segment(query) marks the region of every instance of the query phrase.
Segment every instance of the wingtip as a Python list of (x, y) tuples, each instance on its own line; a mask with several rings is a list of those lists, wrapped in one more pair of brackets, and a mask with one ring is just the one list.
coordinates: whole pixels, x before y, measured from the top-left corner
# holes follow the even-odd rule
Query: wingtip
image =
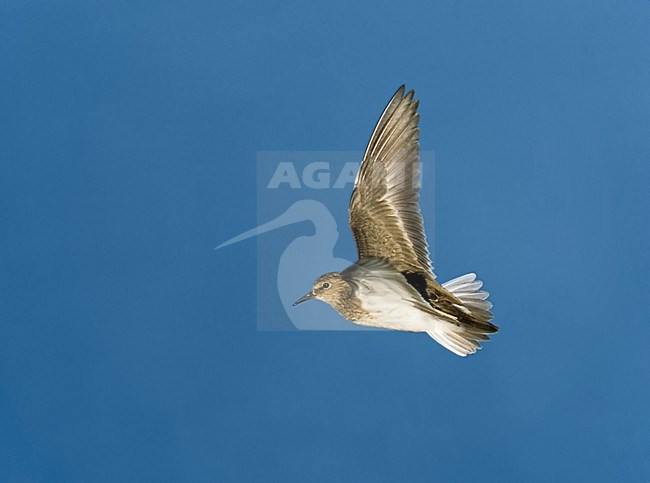
[(397, 99), (402, 99), (404, 96), (405, 91), (406, 87), (405, 84), (403, 84), (399, 86), (399, 87), (392, 96), (391, 101), (393, 101)]
[(419, 104), (419, 100), (415, 99), (415, 90), (413, 89), (406, 91), (406, 84), (401, 84), (392, 97), (389, 105), (397, 100), (404, 100), (408, 103), (414, 104), (416, 109)]

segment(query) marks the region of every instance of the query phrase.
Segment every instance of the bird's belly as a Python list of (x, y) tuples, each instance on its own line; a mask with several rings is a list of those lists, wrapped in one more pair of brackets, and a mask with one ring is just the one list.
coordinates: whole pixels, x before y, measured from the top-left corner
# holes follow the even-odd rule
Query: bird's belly
[(436, 319), (431, 314), (421, 310), (414, 306), (413, 298), (420, 295), (413, 292), (410, 287), (397, 281), (387, 280), (382, 280), (371, 283), (366, 283), (360, 292), (359, 296), (362, 302), (363, 309), (368, 313), (368, 317), (358, 320), (359, 324), (395, 330), (421, 332), (430, 330)]

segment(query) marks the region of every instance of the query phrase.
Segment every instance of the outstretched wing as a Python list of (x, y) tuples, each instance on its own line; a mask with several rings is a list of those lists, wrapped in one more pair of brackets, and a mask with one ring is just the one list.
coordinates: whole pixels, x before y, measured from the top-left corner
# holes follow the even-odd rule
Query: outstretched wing
[(423, 297), (428, 302), (436, 316), (462, 328), (469, 334), (466, 338), (475, 350), (478, 341), (487, 339), (486, 334), (496, 332), (498, 328), (489, 322), (492, 317), (489, 303), (484, 300), (487, 296), (487, 292), (475, 292), (482, 285), (469, 275), (448, 283), (448, 289), (438, 284), (432, 270), (422, 219), (418, 205), (420, 181), (417, 101), (413, 101), (414, 91), (404, 94), (405, 89), (402, 85), (393, 96), (380, 118), (372, 134), (355, 181), (355, 185), (350, 202), (350, 225), (356, 242), (359, 259), (377, 258), (389, 261)]
[(418, 102), (413, 100), (414, 94), (412, 90), (404, 96), (405, 88), (403, 84), (393, 96), (380, 118), (372, 134), (356, 177), (354, 189), (350, 200), (349, 221), (356, 243), (359, 259), (374, 257), (388, 260), (400, 271), (426, 274), (433, 277), (425, 233), (418, 203), (420, 183), (419, 153)]

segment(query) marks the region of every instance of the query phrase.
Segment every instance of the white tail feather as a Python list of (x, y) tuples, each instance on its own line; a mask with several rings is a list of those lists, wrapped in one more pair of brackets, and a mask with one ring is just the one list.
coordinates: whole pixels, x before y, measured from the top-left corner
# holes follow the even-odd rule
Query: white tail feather
[[(457, 306), (466, 313), (470, 313), (486, 322), (488, 326), (493, 316), (490, 311), (492, 304), (487, 300), (489, 293), (480, 289), (483, 283), (477, 279), (475, 273), (470, 273), (444, 283), (443, 287), (454, 295), (463, 304)], [(487, 333), (497, 330), (484, 329), (486, 333), (473, 327), (461, 325), (444, 324), (437, 327), (433, 330), (426, 332), (436, 341), (452, 352), (462, 357), (472, 354), (482, 348), (478, 340), (488, 340)]]
[(476, 280), (476, 274), (470, 273), (447, 282), (441, 285), (459, 299), (464, 304), (462, 305), (471, 311), (471, 312), (488, 320), (492, 319), (492, 314), (489, 312), (492, 307), (492, 303), (487, 300), (489, 292), (479, 290), (483, 284), (480, 280)]
[(464, 357), (475, 352), (479, 349), (481, 349), (481, 345), (475, 340), (468, 339), (466, 334), (456, 332), (457, 327), (449, 325), (450, 327), (438, 328), (434, 331), (427, 332), (431, 337), (444, 347), (459, 356)]

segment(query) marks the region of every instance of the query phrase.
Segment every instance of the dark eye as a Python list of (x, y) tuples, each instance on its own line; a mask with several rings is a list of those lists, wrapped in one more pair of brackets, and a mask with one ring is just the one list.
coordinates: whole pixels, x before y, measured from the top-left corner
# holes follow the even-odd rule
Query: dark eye
[(331, 287), (330, 283), (326, 282), (322, 284), (322, 288), (325, 289), (327, 289)]

